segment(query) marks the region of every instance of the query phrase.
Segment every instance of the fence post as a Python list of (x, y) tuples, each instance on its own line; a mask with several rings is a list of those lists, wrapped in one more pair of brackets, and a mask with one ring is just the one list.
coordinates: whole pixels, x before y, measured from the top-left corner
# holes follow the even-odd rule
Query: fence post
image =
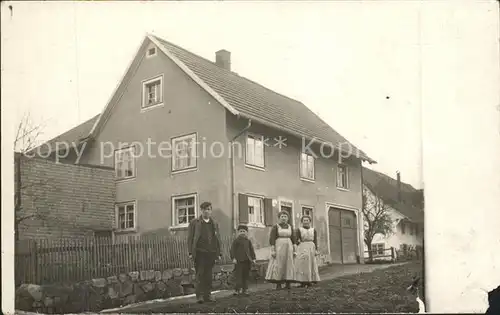
[(392, 262), (395, 262), (396, 261), (395, 256), (395, 251), (394, 247), (391, 247), (391, 258)]

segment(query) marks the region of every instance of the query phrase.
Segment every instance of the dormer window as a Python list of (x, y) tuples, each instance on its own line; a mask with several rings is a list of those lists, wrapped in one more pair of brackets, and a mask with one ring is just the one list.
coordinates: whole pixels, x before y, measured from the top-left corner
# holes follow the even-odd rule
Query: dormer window
[(149, 58), (150, 57), (152, 57), (156, 55), (157, 53), (156, 47), (152, 47), (148, 49), (147, 52), (146, 56)]
[(163, 76), (159, 76), (149, 80), (143, 81), (143, 95), (142, 108), (144, 109), (152, 107), (161, 105), (163, 104), (162, 93), (162, 88)]

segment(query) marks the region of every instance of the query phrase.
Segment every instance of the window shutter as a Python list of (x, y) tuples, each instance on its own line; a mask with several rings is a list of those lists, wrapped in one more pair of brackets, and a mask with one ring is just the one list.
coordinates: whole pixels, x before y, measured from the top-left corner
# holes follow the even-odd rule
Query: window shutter
[(266, 226), (272, 226), (274, 223), (274, 214), (272, 202), (272, 199), (268, 198), (265, 198), (264, 201), (264, 222)]
[(249, 221), (248, 199), (248, 196), (244, 194), (239, 194), (239, 222), (242, 223), (248, 223)]

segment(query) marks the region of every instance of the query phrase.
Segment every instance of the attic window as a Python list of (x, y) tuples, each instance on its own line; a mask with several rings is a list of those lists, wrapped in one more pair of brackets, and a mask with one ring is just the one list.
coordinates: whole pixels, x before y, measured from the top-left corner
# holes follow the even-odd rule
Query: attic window
[(147, 51), (147, 57), (151, 57), (155, 56), (157, 51), (156, 52), (156, 47), (151, 47), (153, 48), (149, 48)]
[(144, 109), (156, 106), (162, 105), (163, 100), (162, 97), (162, 88), (163, 77), (162, 75), (155, 78), (149, 80), (143, 81), (143, 85), (142, 108)]

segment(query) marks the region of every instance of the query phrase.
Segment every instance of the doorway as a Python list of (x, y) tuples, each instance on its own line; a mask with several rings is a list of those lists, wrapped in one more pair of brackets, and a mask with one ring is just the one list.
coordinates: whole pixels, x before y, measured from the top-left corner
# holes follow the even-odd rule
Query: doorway
[(288, 213), (289, 217), (289, 224), (294, 225), (293, 210), (293, 203), (289, 201), (285, 201), (281, 200), (280, 203), (280, 211), (284, 211)]
[(333, 207), (329, 207), (328, 216), (330, 247), (330, 251), (332, 262), (345, 264), (350, 263), (357, 263), (358, 259), (358, 247), (356, 215), (354, 211), (346, 210)]

